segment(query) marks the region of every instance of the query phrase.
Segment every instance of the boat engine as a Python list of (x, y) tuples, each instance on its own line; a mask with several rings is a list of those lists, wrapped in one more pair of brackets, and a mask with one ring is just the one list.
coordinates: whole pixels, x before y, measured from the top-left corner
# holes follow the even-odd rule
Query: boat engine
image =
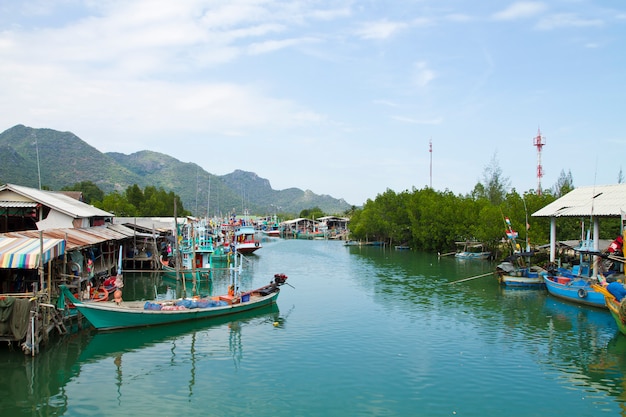
[(284, 274), (280, 273), (281, 274), (275, 274), (274, 277), (274, 281), (276, 285), (283, 285), (288, 277)]

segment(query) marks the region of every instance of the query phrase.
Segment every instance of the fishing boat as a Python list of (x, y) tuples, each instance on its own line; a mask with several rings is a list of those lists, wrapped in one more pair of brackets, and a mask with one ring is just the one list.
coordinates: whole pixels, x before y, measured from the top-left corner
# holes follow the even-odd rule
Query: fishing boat
[(456, 242), (456, 244), (462, 246), (463, 248), (455, 253), (455, 257), (459, 259), (489, 259), (492, 253), (484, 250), (484, 244), (477, 242), (471, 242), (467, 241), (465, 242)]
[(496, 270), (496, 275), (499, 283), (504, 286), (509, 287), (516, 287), (542, 289), (545, 288), (544, 278), (543, 275), (548, 271), (538, 266), (520, 266), (508, 260), (497, 265)]
[(206, 280), (210, 279), (210, 273), (216, 248), (214, 244), (215, 236), (212, 229), (208, 223), (202, 220), (200, 221), (191, 220), (187, 223), (182, 225), (175, 224), (176, 236), (175, 240), (176, 246), (171, 257), (166, 260), (161, 258), (162, 269), (164, 270), (164, 277), (171, 279), (180, 279), (184, 278), (190, 280), (194, 278), (200, 280)]
[[(624, 311), (622, 308), (623, 298), (620, 302), (609, 288), (613, 284), (609, 284), (609, 287), (605, 287), (598, 285), (593, 285), (594, 290), (603, 295), (605, 303), (616, 323), (619, 330), (622, 334), (626, 335), (626, 305)], [(621, 287), (621, 292), (625, 291), (623, 285), (618, 283)]]
[(275, 303), (278, 297), (282, 285), (286, 283), (287, 276), (283, 274), (276, 274), (270, 284), (251, 291), (243, 292), (234, 291), (238, 284), (231, 284), (228, 294), (215, 297), (195, 298), (181, 298), (176, 300), (134, 301), (118, 301), (94, 303), (78, 301), (65, 285), (60, 285), (61, 293), (89, 322), (96, 330), (108, 330), (134, 328), (176, 323), (197, 320), (208, 320), (249, 311)]
[(544, 282), (549, 293), (554, 296), (568, 301), (589, 306), (607, 309), (603, 294), (598, 292), (594, 289), (593, 285), (598, 283), (598, 280), (589, 276), (586, 270), (581, 276), (580, 271), (577, 264), (573, 270), (559, 267), (556, 270), (550, 269), (543, 276)]
[(241, 254), (250, 254), (261, 248), (260, 242), (255, 239), (255, 230), (254, 226), (248, 225), (240, 225), (235, 228), (234, 237), (234, 244), (237, 252)]
[(590, 237), (590, 233), (588, 231), (585, 239), (581, 240), (578, 246), (571, 248), (580, 255), (577, 263), (570, 268), (559, 267), (553, 266), (549, 268), (544, 276), (544, 282), (549, 293), (554, 296), (576, 303), (605, 309), (608, 308), (605, 302), (604, 295), (596, 290), (594, 286), (610, 277), (610, 280), (614, 280), (614, 271), (604, 271), (604, 274), (599, 272), (600, 264), (602, 253), (595, 249), (593, 241)]
[(511, 247), (512, 254), (501, 263), (496, 266), (496, 276), (500, 284), (507, 287), (541, 289), (545, 288), (543, 275), (548, 272), (541, 267), (531, 265), (531, 257), (534, 253), (530, 249), (528, 237), (526, 239), (526, 252), (522, 252), (520, 246), (517, 242), (518, 234), (512, 227), (510, 219), (505, 216), (505, 232), (507, 240)]

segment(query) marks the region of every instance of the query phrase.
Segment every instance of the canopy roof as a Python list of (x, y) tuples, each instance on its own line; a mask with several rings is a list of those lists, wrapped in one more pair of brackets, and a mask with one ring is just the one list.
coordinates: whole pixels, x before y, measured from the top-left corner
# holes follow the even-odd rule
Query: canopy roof
[(535, 217), (585, 217), (589, 216), (604, 217), (620, 217), (626, 210), (626, 184), (614, 184), (616, 185), (593, 186), (578, 187), (565, 195), (532, 214)]
[(43, 265), (52, 259), (65, 254), (65, 240), (61, 239), (45, 238), (41, 240), (37, 238), (18, 238), (2, 237), (0, 240), (0, 268), (34, 269), (38, 268), (41, 256), (43, 253)]

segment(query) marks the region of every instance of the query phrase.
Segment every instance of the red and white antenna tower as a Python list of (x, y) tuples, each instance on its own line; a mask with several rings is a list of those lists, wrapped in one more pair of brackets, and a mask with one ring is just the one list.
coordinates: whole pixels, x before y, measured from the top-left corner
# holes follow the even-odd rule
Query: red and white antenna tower
[(430, 161), (430, 184), (429, 188), (433, 189), (432, 188), (432, 137), (429, 141), (429, 145)]
[(533, 138), (533, 144), (537, 149), (537, 195), (542, 195), (541, 180), (543, 176), (543, 170), (541, 160), (541, 155), (542, 149), (545, 144), (545, 137), (542, 137), (541, 134), (539, 127), (537, 136)]

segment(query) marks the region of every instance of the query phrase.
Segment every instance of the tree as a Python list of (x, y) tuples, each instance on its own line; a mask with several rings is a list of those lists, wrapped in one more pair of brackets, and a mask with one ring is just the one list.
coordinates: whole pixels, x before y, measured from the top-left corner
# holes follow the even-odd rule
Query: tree
[(91, 181), (82, 181), (71, 186), (67, 186), (60, 189), (63, 191), (81, 191), (84, 202), (88, 204), (92, 204), (98, 201), (102, 201), (104, 197), (104, 193), (96, 184)]
[(489, 164), (485, 168), (483, 174), (483, 187), (484, 197), (488, 199), (493, 205), (499, 205), (504, 199), (510, 185), (510, 179), (507, 177), (503, 177), (502, 171), (497, 160), (497, 152), (495, 152)]
[(565, 170), (561, 170), (560, 176), (555, 184), (552, 189), (552, 193), (557, 199), (566, 194), (574, 189), (573, 178), (570, 169), (566, 175)]
[(325, 214), (318, 206), (311, 208), (302, 210), (300, 213), (300, 217), (303, 218), (310, 218), (314, 219), (319, 218), (325, 216)]

